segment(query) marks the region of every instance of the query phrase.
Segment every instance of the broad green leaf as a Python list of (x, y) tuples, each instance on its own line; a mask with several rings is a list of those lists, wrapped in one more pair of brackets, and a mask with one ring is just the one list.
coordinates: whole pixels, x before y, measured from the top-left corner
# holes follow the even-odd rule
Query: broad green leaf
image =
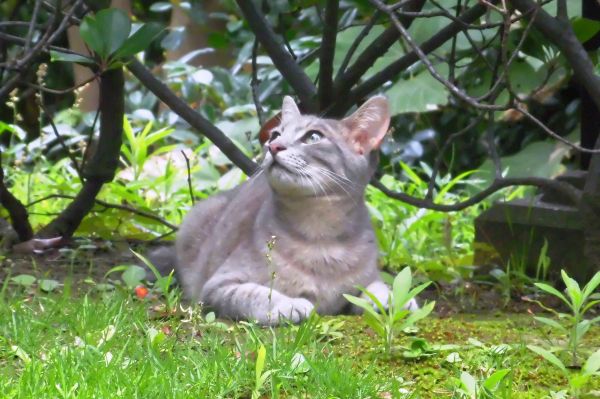
[(145, 269), (139, 266), (135, 265), (130, 265), (124, 272), (121, 277), (122, 279), (129, 288), (133, 288), (140, 284), (141, 281), (146, 277), (146, 273)]
[(406, 319), (402, 324), (402, 330), (413, 325), (418, 321), (428, 316), (433, 310), (435, 305), (435, 301), (433, 301), (428, 303), (423, 307), (412, 312)]
[(385, 329), (384, 324), (381, 319), (381, 318), (376, 317), (374, 313), (369, 312), (365, 312), (363, 315), (363, 319), (368, 326), (375, 331), (376, 334), (381, 337), (385, 337), (386, 333)]
[(88, 14), (84, 18), (80, 25), (80, 34), (83, 39), (88, 46), (102, 58), (106, 58), (109, 54), (105, 54), (104, 45), (104, 38), (101, 31), (98, 28), (96, 19), (92, 15)]
[(566, 286), (566, 291), (571, 300), (574, 310), (579, 310), (582, 304), (582, 293), (579, 284), (572, 278), (563, 270), (561, 270), (561, 275), (564, 282)]
[(150, 44), (164, 29), (159, 23), (146, 23), (130, 36), (125, 41), (114, 54), (114, 58), (127, 58), (147, 48)]
[[(428, 70), (424, 70), (406, 79), (401, 79), (394, 83), (386, 92), (389, 101), (391, 114), (394, 115), (404, 113), (414, 113), (436, 111), (439, 107), (448, 104), (448, 93), (444, 85), (438, 81), (430, 74)], [(447, 66), (442, 65), (436, 67), (439, 73), (443, 76), (447, 73)]]
[(461, 373), (460, 380), (465, 391), (473, 398), (476, 398), (477, 394), (477, 383), (475, 379), (472, 375), (467, 372), (464, 371)]
[(255, 375), (256, 381), (259, 381), (261, 376), (264, 369), (265, 362), (266, 356), (266, 348), (262, 345), (261, 344), (257, 352), (257, 355), (255, 367)]
[(34, 276), (26, 274), (21, 274), (10, 278), (12, 279), (10, 280), (19, 285), (24, 287), (28, 287), (32, 285), (36, 280)]
[(500, 369), (502, 370), (498, 370), (488, 377), (483, 384), (483, 387), (492, 391), (495, 391), (503, 380), (509, 374), (511, 370), (509, 369)]
[(591, 326), (591, 322), (588, 320), (583, 320), (577, 324), (575, 331), (577, 341), (581, 340), (581, 339), (587, 332)]
[(50, 279), (44, 279), (39, 281), (39, 286), (41, 290), (47, 292), (51, 292), (55, 290), (60, 285), (58, 281)]
[(387, 312), (386, 308), (376, 296), (367, 290), (365, 289), (361, 289), (361, 290), (365, 296), (366, 295), (373, 303), (377, 308), (382, 315), (386, 314)]
[(561, 360), (555, 355), (549, 351), (543, 348), (533, 345), (526, 345), (530, 350), (544, 358), (547, 361), (554, 365), (566, 374), (567, 370)]
[(54, 62), (62, 61), (63, 62), (71, 62), (81, 64), (91, 65), (97, 63), (93, 59), (82, 55), (65, 53), (53, 50), (50, 50), (51, 61)]
[(103, 9), (96, 14), (96, 28), (102, 36), (103, 44), (103, 50), (104, 58), (108, 57), (120, 48), (128, 38), (131, 28), (131, 23), (128, 15), (122, 9), (116, 8), (111, 8), (107, 9)]
[(393, 311), (396, 312), (401, 310), (403, 305), (411, 298), (407, 298), (409, 292), (412, 284), (412, 276), (410, 267), (405, 267), (394, 279), (392, 290)]
[(600, 22), (598, 21), (586, 18), (575, 18), (572, 22), (572, 27), (575, 34), (578, 40), (582, 43), (584, 43), (596, 35), (600, 30)]
[(546, 292), (559, 298), (566, 304), (570, 306), (571, 305), (564, 295), (557, 290), (553, 287), (547, 284), (543, 283), (534, 283), (535, 286), (540, 289)]
[(535, 316), (534, 319), (540, 322), (558, 330), (566, 333), (567, 329), (561, 325), (561, 324), (554, 320), (549, 318), (543, 317), (539, 317)]
[(600, 284), (600, 272), (597, 272), (584, 287), (582, 293), (584, 300), (587, 300), (590, 295), (596, 290)]
[(372, 304), (368, 301), (362, 298), (361, 298), (347, 294), (343, 294), (344, 298), (353, 304), (363, 309), (366, 313), (370, 313), (375, 319), (382, 323), (381, 315), (378, 314), (373, 308)]
[(582, 369), (583, 374), (591, 375), (600, 371), (600, 349), (599, 349), (590, 356), (585, 363)]

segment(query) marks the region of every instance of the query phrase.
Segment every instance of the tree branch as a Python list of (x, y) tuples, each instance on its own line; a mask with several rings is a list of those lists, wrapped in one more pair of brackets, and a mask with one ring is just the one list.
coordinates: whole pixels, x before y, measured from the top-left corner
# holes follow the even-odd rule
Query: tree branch
[[(396, 27), (390, 26), (383, 32), (360, 54), (355, 62), (340, 77), (336, 79), (335, 86), (335, 93), (343, 98), (350, 90), (360, 79), (365, 73), (375, 62), (378, 58), (385, 54), (392, 45), (399, 39), (400, 35)], [(412, 0), (404, 5), (403, 10), (410, 11), (417, 11), (421, 10), (426, 0)], [(401, 16), (401, 21), (408, 28), (414, 19), (412, 16)]]
[(573, 77), (590, 95), (599, 110), (600, 108), (600, 77), (595, 74), (595, 68), (586, 51), (575, 35), (568, 21), (564, 21), (560, 18), (554, 18), (532, 0), (512, 0), (512, 4), (523, 14), (527, 15), (536, 13), (533, 22), (534, 26), (552, 42), (558, 47), (565, 56), (573, 70)]
[(319, 75), (319, 87), (318, 91), (319, 105), (319, 109), (324, 109), (331, 104), (332, 97), (334, 99), (333, 86), (333, 64), (335, 52), (337, 34), (338, 20), (339, 0), (327, 0), (325, 10), (322, 39), (320, 52)]
[[(327, 112), (328, 115), (337, 116), (342, 116), (351, 106), (381, 87), (385, 83), (394, 78), (413, 64), (419, 60), (419, 56), (415, 51), (411, 51), (376, 74), (358, 86), (346, 96), (338, 96), (338, 100)], [(486, 6), (482, 4), (478, 4), (466, 10), (456, 21), (451, 23), (420, 45), (420, 48), (423, 54), (428, 54), (434, 51), (463, 30), (465, 26), (474, 22), (484, 15), (487, 10)]]
[(236, 0), (236, 1), (251, 29), (259, 40), (279, 71), (292, 87), (298, 96), (304, 109), (309, 112), (316, 112), (318, 108), (315, 100), (316, 92), (316, 88), (310, 79), (287, 51), (281, 45), (276, 38), (276, 35), (263, 15), (256, 7), (253, 1), (247, 0)]
[(378, 180), (372, 179), (371, 184), (383, 192), (387, 196), (417, 207), (422, 208), (445, 212), (459, 211), (476, 204), (482, 201), (494, 193), (504, 188), (512, 186), (525, 186), (546, 187), (558, 192), (563, 193), (574, 205), (578, 206), (581, 196), (581, 192), (570, 184), (555, 180), (536, 177), (524, 177), (522, 178), (503, 178), (494, 180), (492, 184), (482, 191), (462, 202), (451, 204), (441, 204), (435, 203), (431, 200), (417, 198), (404, 193), (391, 190), (384, 185)]
[(219, 129), (190, 107), (174, 93), (163, 83), (154, 76), (145, 66), (135, 59), (132, 59), (126, 66), (136, 78), (147, 88), (151, 91), (162, 101), (187, 122), (205, 136), (221, 150), (232, 162), (243, 170), (249, 176), (255, 172), (258, 166), (250, 159)]
[(27, 210), (23, 205), (7, 188), (4, 183), (4, 172), (0, 163), (0, 203), (8, 212), (10, 216), (12, 226), (21, 242), (29, 240), (33, 237), (33, 231), (29, 222)]
[(97, 195), (105, 182), (111, 181), (115, 174), (118, 164), (123, 132), (124, 104), (124, 76), (122, 68), (108, 70), (100, 76), (100, 134), (96, 150), (91, 160), (86, 166), (83, 174), (86, 180), (82, 188), (73, 201), (51, 222), (40, 231), (39, 235), (47, 237), (63, 236), (68, 237), (73, 234), (83, 219), (92, 209)]

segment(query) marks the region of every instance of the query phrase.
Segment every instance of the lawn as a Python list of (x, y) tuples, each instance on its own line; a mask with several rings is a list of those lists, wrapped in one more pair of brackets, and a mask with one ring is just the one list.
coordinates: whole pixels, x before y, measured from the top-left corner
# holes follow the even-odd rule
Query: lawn
[[(550, 398), (573, 397), (560, 392), (569, 388), (568, 378), (560, 370), (527, 348), (531, 344), (547, 347), (565, 344), (557, 331), (537, 322), (526, 312), (517, 314), (501, 309), (483, 314), (448, 313), (432, 315), (418, 323), (417, 328), (397, 335), (391, 356), (386, 355), (381, 340), (360, 316), (312, 317), (302, 325), (270, 329), (247, 323), (233, 323), (216, 319), (212, 313), (203, 315), (200, 308), (177, 305), (176, 310), (167, 309), (164, 300), (154, 292), (140, 300), (131, 289), (118, 284), (118, 273), (105, 278), (66, 273), (59, 286), (47, 292), (41, 290), (38, 282), (26, 288), (5, 277), (0, 303), (0, 398), (136, 398), (257, 398), (262, 397), (305, 398), (481, 398)], [(592, 327), (585, 337), (579, 351), (585, 357), (600, 347), (600, 327)], [(600, 393), (600, 378), (592, 377), (582, 389), (588, 396)], [(439, 305), (451, 299), (437, 298)], [(568, 370), (569, 375), (576, 375), (579, 370)], [(492, 396), (484, 396), (484, 385)], [(42, 269), (36, 274), (43, 277)]]

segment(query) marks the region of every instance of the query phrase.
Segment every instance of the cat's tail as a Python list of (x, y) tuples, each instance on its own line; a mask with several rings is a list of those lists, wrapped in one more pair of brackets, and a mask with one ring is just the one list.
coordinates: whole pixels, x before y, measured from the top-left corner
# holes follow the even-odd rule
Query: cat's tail
[[(174, 246), (163, 246), (152, 250), (147, 254), (147, 258), (150, 262), (157, 270), (160, 276), (167, 276), (175, 270), (176, 270), (176, 252)], [(146, 271), (146, 280), (152, 282), (156, 281), (157, 277), (154, 272), (147, 267), (145, 267)]]

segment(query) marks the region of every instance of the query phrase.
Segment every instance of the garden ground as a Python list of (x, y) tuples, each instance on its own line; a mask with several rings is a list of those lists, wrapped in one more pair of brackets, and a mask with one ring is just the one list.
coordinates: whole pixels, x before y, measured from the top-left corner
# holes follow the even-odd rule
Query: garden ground
[[(494, 286), (447, 287), (429, 290), (423, 297), (436, 298), (437, 314), (419, 322), (418, 328), (397, 337), (392, 356), (385, 355), (380, 339), (360, 317), (349, 316), (312, 318), (300, 326), (267, 329), (246, 323), (216, 321), (211, 313), (203, 315), (198, 308), (177, 306), (177, 310), (169, 310), (163, 300), (153, 290), (142, 300), (121, 281), (120, 272), (104, 275), (113, 265), (135, 263), (126, 243), (111, 244), (110, 250), (90, 243), (77, 249), (35, 258), (5, 258), (0, 273), (4, 283), (0, 303), (0, 397), (40, 398), (53, 397), (171, 397), (175, 398), (198, 397), (272, 397), (373, 398), (438, 397), (471, 398), (475, 388), (481, 398), (484, 385), (499, 398), (572, 397), (560, 392), (569, 389), (568, 378), (560, 370), (529, 350), (526, 345), (560, 346), (564, 337), (535, 321), (532, 314), (540, 310), (532, 303), (516, 299), (503, 306), (503, 299)], [(581, 354), (586, 357), (600, 346), (600, 327), (591, 327), (581, 346)], [(600, 394), (600, 377), (585, 384), (586, 397)], [(38, 279), (32, 283), (12, 278), (18, 275), (30, 275)], [(486, 382), (494, 374), (499, 381)], [(58, 281), (57, 286), (42, 281)]]

